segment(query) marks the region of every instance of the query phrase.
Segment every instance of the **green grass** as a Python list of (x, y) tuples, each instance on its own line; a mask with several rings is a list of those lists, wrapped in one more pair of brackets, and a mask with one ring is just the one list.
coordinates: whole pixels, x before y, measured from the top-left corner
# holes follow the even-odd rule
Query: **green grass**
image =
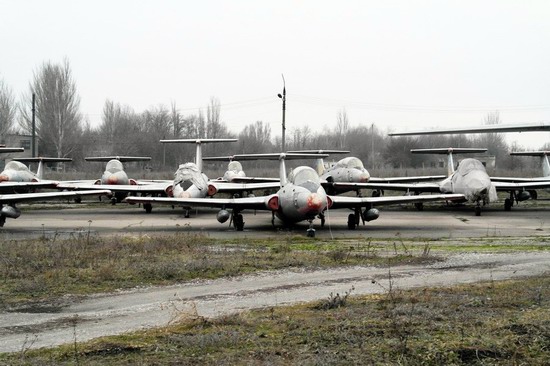
[(106, 337), (81, 344), (73, 344), (46, 350), (23, 350), (19, 353), (0, 355), (0, 363), (15, 365), (61, 365), (84, 364), (88, 365), (171, 364), (305, 364), (456, 365), (547, 365), (550, 358), (550, 276), (536, 278), (466, 285), (448, 288), (431, 288), (402, 291), (390, 287), (390, 283), (381, 283), (386, 289), (385, 294), (350, 297), (338, 306), (325, 306), (334, 296), (320, 302), (252, 311), (209, 320), (193, 312), (182, 314), (180, 322), (169, 327), (117, 336)]
[(100, 237), (81, 232), (68, 239), (18, 240), (0, 242), (0, 309), (27, 306), (60, 306), (59, 299), (65, 295), (77, 296), (142, 286), (165, 285), (196, 279), (210, 279), (229, 276), (236, 276), (261, 271), (298, 268), (322, 268), (361, 265), (394, 265), (433, 262), (450, 253), (461, 252), (545, 251), (550, 249), (550, 238), (491, 238), (426, 240), (422, 239), (375, 239), (363, 238), (330, 240), (310, 239), (299, 236), (290, 236), (271, 239), (239, 239), (223, 240), (209, 238), (203, 235), (190, 233), (174, 235)]

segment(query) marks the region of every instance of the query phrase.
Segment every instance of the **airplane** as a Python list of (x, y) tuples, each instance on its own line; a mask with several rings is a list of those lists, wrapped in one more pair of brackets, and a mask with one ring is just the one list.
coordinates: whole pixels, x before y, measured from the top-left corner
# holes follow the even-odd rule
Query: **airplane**
[[(0, 192), (9, 193), (18, 193), (27, 192), (39, 188), (55, 188), (59, 182), (55, 181), (49, 180), (44, 180), (44, 171), (43, 162), (67, 162), (73, 160), (69, 158), (59, 158), (37, 157), (35, 158), (18, 158), (7, 163), (4, 169), (0, 174)], [(33, 173), (23, 162), (38, 162), (37, 174)]]
[(129, 187), (141, 185), (139, 181), (129, 178), (123, 167), (123, 162), (148, 161), (152, 159), (149, 157), (115, 156), (107, 156), (105, 157), (86, 157), (85, 160), (92, 162), (107, 162), (105, 169), (100, 179), (89, 181), (69, 181), (63, 182), (57, 185), (58, 189), (70, 190), (79, 189), (90, 189), (94, 190), (101, 189), (108, 190), (114, 194), (110, 197), (113, 205), (125, 198), (131, 190)]
[[(354, 190), (360, 196), (360, 190), (353, 189), (346, 183), (364, 183), (368, 182), (377, 183), (396, 183), (413, 182), (444, 179), (444, 175), (421, 176), (403, 177), (390, 177), (386, 178), (372, 177), (364, 166), (361, 160), (356, 157), (347, 157), (340, 160), (331, 166), (327, 167), (322, 158), (316, 159), (315, 168), (320, 176), (326, 191), (330, 194), (339, 194)], [(326, 154), (346, 154), (350, 151), (336, 150), (324, 150), (311, 150), (289, 151), (289, 153)], [(379, 195), (377, 191), (373, 191), (374, 196)]]
[(260, 182), (279, 182), (279, 178), (261, 177), (248, 177), (242, 168), (242, 164), (234, 159), (234, 155), (228, 156), (203, 157), (202, 161), (228, 161), (227, 169), (223, 176), (218, 178), (213, 181), (217, 182), (239, 183)]
[(420, 202), (438, 200), (455, 200), (464, 198), (462, 194), (413, 196), (375, 197), (349, 197), (328, 195), (322, 186), (319, 175), (313, 168), (306, 166), (296, 167), (287, 177), (286, 173), (285, 160), (292, 159), (303, 159), (325, 157), (329, 155), (309, 154), (273, 153), (269, 154), (258, 154), (234, 155), (235, 159), (242, 160), (279, 160), (279, 169), (280, 187), (277, 193), (265, 196), (238, 198), (186, 198), (164, 197), (129, 197), (125, 200), (130, 203), (157, 203), (171, 205), (202, 207), (213, 207), (221, 209), (217, 214), (218, 222), (223, 223), (230, 219), (236, 231), (242, 231), (244, 227), (244, 220), (241, 212), (247, 209), (272, 211), (272, 225), (276, 217), (287, 225), (306, 220), (310, 223), (307, 235), (311, 237), (315, 236), (315, 230), (313, 226), (313, 220), (318, 216), (321, 220), (321, 226), (325, 225), (325, 211), (340, 208), (347, 208), (353, 211), (348, 217), (348, 229), (355, 229), (361, 219), (364, 223), (379, 218), (379, 211), (373, 206), (411, 202)]
[(15, 205), (20, 202), (37, 201), (67, 198), (81, 198), (82, 196), (93, 195), (98, 195), (98, 196), (111, 194), (106, 190), (90, 190), (88, 191), (55, 192), (26, 193), (18, 194), (0, 194), (0, 227), (3, 227), (7, 218), (17, 219), (21, 214), (21, 210)]
[[(466, 200), (475, 204), (475, 216), (481, 216), (481, 206), (498, 200), (497, 191), (509, 192), (509, 197), (504, 200), (504, 209), (509, 212), (515, 202), (523, 201), (531, 198), (528, 190), (533, 189), (550, 187), (550, 182), (533, 182), (517, 183), (492, 181), (481, 162), (475, 159), (468, 158), (461, 161), (456, 170), (454, 168), (453, 153), (474, 153), (484, 152), (488, 149), (464, 148), (440, 148), (438, 149), (412, 149), (411, 153), (436, 153), (448, 155), (448, 177), (438, 182), (426, 182), (409, 184), (399, 183), (358, 183), (353, 186), (357, 188), (369, 188), (381, 190), (400, 190), (417, 195), (423, 192), (455, 193), (462, 194)], [(423, 206), (420, 203), (416, 204), (417, 209), (422, 210)]]
[[(511, 152), (510, 155), (517, 156), (536, 156), (540, 157), (541, 163), (541, 168), (543, 176), (539, 177), (528, 178), (520, 177), (491, 177), (492, 181), (511, 182), (517, 183), (534, 182), (539, 182), (550, 181), (550, 163), (548, 157), (550, 151), (524, 151), (520, 152)], [(532, 199), (537, 199), (538, 194), (536, 190), (529, 190)], [(546, 190), (550, 192), (550, 189), (546, 189)]]

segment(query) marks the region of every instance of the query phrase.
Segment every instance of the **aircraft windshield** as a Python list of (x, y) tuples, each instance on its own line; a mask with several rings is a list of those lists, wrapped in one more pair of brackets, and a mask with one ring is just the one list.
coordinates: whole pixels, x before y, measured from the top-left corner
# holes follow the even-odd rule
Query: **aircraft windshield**
[(11, 161), (5, 165), (5, 170), (23, 171), (27, 171), (28, 170), (27, 166), (22, 163), (18, 161)]
[(464, 176), (473, 171), (485, 171), (485, 168), (482, 163), (478, 160), (470, 158), (461, 161), (457, 169), (458, 173)]
[(122, 163), (118, 160), (111, 160), (107, 163), (106, 167), (106, 171), (108, 171), (112, 173), (115, 172), (119, 171), (123, 171), (123, 167)]
[(340, 160), (340, 164), (345, 168), (356, 169), (363, 170), (364, 166), (361, 160), (355, 157), (351, 157)]
[(297, 168), (293, 170), (289, 176), (289, 181), (297, 185), (300, 185), (309, 181), (315, 183), (320, 184), (319, 175), (315, 171), (315, 170), (309, 167), (303, 166)]
[(240, 162), (236, 161), (233, 161), (228, 164), (228, 170), (231, 171), (242, 171), (242, 166)]

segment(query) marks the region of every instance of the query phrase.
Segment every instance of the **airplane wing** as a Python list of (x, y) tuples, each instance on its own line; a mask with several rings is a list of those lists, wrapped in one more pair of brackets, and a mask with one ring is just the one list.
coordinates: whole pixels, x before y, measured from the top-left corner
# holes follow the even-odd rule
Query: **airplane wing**
[(465, 199), (465, 196), (461, 194), (435, 194), (433, 195), (396, 196), (374, 197), (359, 197), (337, 196), (330, 196), (332, 203), (331, 209), (364, 207), (369, 205), (376, 206), (409, 203), (436, 201), (461, 201)]
[(408, 184), (402, 183), (349, 183), (333, 182), (335, 183), (331, 183), (333, 187), (344, 190), (372, 189), (405, 191), (422, 192), (433, 192), (440, 193), (440, 185), (437, 183), (410, 183)]
[(168, 186), (172, 185), (171, 181), (170, 183), (155, 183), (140, 185), (110, 185), (90, 184), (70, 183), (58, 184), (56, 188), (62, 190), (107, 190), (111, 192), (125, 192), (150, 194), (159, 193), (165, 193)]
[(504, 191), (534, 189), (546, 189), (550, 188), (550, 180), (546, 181), (547, 182), (542, 181), (538, 182), (534, 181), (530, 182), (523, 182), (519, 183), (509, 182), (502, 182), (492, 181), (493, 186), (495, 187), (497, 191)]
[(0, 192), (5, 192), (12, 191), (24, 188), (55, 188), (59, 182), (53, 181), (40, 181), (38, 182), (4, 182), (0, 183)]
[(431, 176), (423, 176), (401, 177), (388, 177), (384, 178), (376, 177), (372, 177), (369, 179), (369, 183), (395, 183), (416, 182), (438, 180), (446, 179), (446, 175), (433, 175)]
[(490, 177), (490, 178), (493, 183), (500, 182), (509, 182), (513, 183), (516, 182), (520, 183), (527, 182), (546, 182), (550, 181), (550, 177), (541, 177), (529, 178), (509, 177)]
[(218, 193), (238, 193), (246, 191), (260, 190), (277, 189), (281, 188), (279, 182), (253, 183), (237, 183), (221, 182), (217, 182), (211, 181), (208, 186), (212, 186), (216, 188), (216, 192), (211, 192), (211, 195)]
[(29, 201), (34, 201), (54, 199), (79, 197), (89, 195), (109, 195), (112, 193), (107, 190), (97, 190), (93, 191), (84, 191), (50, 192), (31, 193), (17, 194), (8, 194), (0, 195), (0, 204), (6, 204), (15, 203)]
[(125, 201), (131, 204), (143, 203), (160, 204), (187, 207), (207, 207), (227, 209), (238, 209), (271, 210), (269, 207), (269, 200), (277, 195), (272, 195), (266, 196), (240, 198), (229, 198), (225, 199), (221, 198), (183, 198), (161, 197), (129, 197), (125, 198)]

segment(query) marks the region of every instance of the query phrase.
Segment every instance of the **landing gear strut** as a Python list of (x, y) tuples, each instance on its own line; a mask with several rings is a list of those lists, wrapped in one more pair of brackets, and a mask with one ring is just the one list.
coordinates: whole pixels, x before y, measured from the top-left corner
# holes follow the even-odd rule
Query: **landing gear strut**
[(309, 237), (314, 238), (315, 236), (315, 229), (313, 227), (313, 223), (311, 219), (310, 222), (309, 220), (310, 224), (310, 225), (307, 231), (307, 237)]
[(238, 213), (236, 214), (234, 214), (233, 221), (234, 226), (237, 231), (243, 231), (244, 229), (244, 220), (242, 214)]

